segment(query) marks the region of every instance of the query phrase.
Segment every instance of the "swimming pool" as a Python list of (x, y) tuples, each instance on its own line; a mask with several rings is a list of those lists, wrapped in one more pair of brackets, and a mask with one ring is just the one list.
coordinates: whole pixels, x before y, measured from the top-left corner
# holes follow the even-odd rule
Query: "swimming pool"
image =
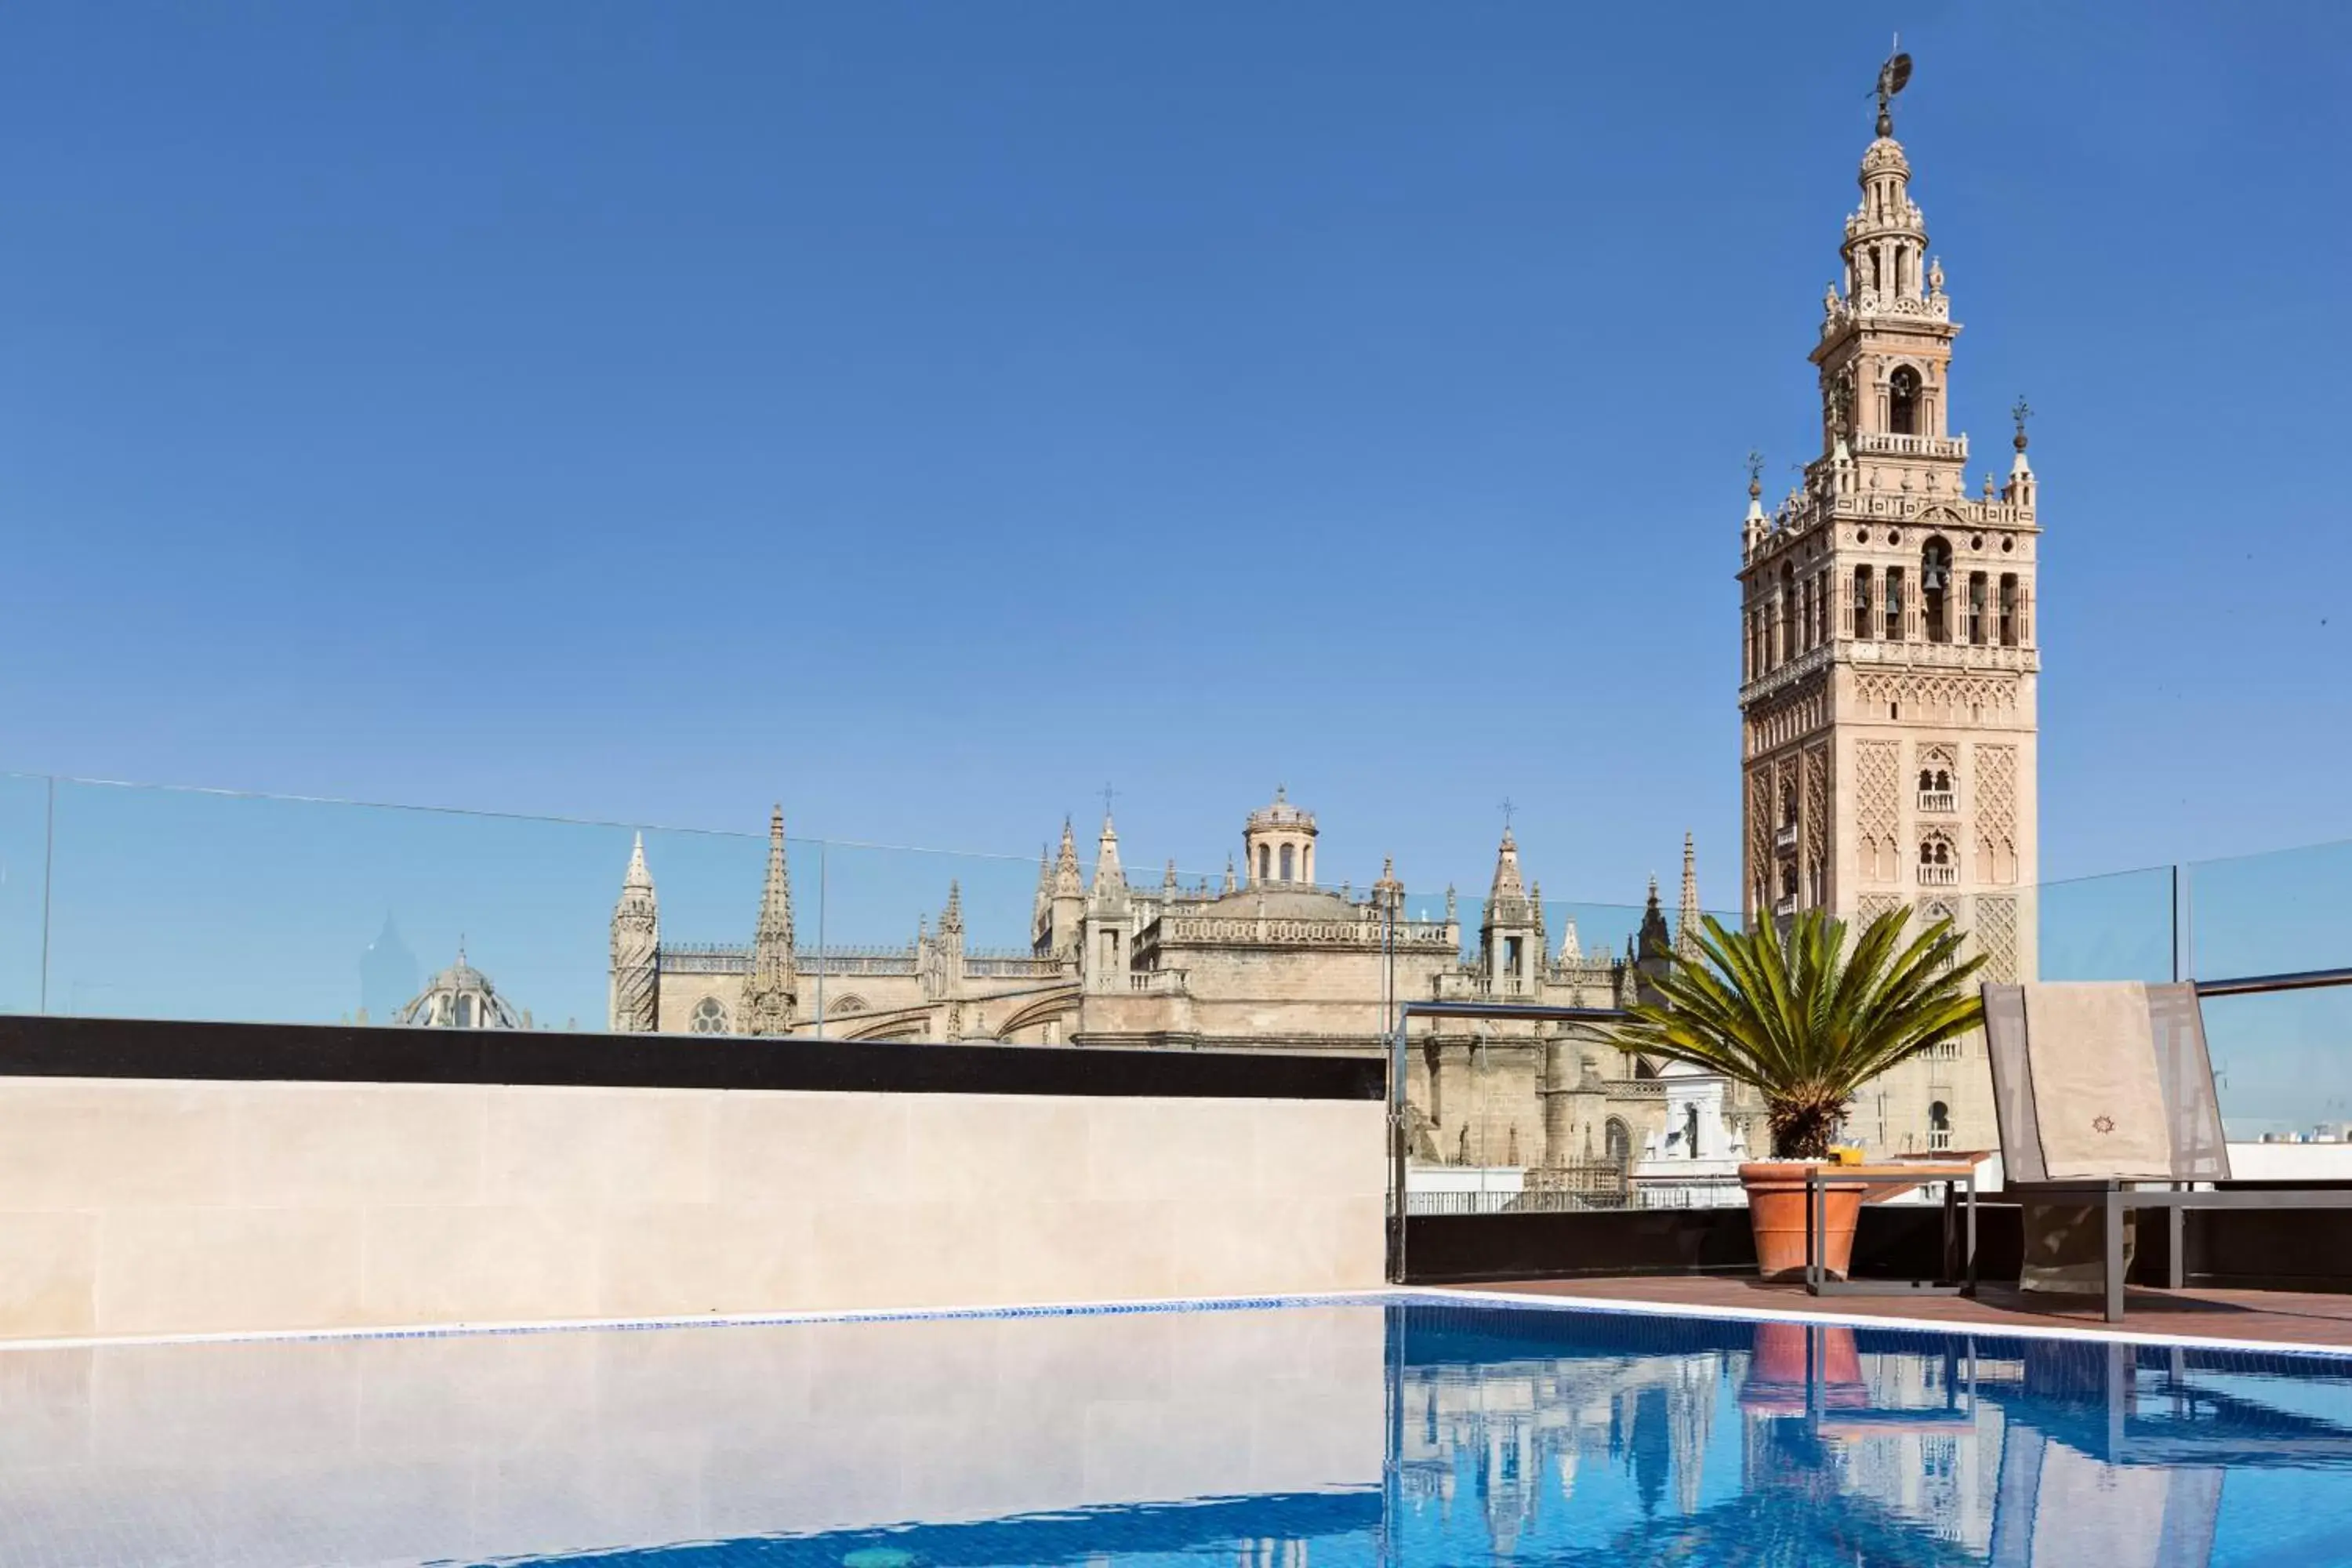
[(646, 1568), (985, 1568), (1020, 1564), (1435, 1568), (1442, 1564), (1974, 1564), (2169, 1568), (2245, 1563), (2352, 1564), (2352, 1358), (1512, 1306), (1424, 1296), (1224, 1309), (849, 1321), (656, 1329), (0, 1351), (0, 1559), (13, 1565), (571, 1563)]

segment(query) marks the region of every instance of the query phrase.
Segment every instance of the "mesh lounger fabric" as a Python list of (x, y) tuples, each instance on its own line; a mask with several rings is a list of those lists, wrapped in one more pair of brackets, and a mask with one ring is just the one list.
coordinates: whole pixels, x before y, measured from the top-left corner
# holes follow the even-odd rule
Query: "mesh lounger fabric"
[(2137, 983), (2032, 984), (2025, 988), (2026, 1067), (2032, 1082), (2042, 1166), (2052, 1180), (2085, 1179), (2168, 1180), (2172, 1174), (2172, 1143), (2145, 986)]
[[(2231, 1173), (2198, 998), (2191, 984), (2147, 985), (1984, 986), (1986, 1028), (2006, 1183), (2025, 1185), (2063, 1179), (2147, 1179), (2201, 1183), (2230, 1180)], [(2046, 1076), (2032, 1061), (2027, 993), (2057, 990), (2138, 991), (2145, 1001), (2149, 1057), (2162, 1103), (2168, 1147), (2168, 1166), (2147, 1175), (2123, 1169), (2053, 1171), (2044, 1161), (2049, 1115), (2037, 1089)]]

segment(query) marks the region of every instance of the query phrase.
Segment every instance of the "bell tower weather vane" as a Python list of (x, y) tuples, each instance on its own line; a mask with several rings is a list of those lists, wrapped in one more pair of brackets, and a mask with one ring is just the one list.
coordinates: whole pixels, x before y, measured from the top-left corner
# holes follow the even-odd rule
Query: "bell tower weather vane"
[(1912, 58), (1900, 50), (1898, 33), (1894, 36), (1893, 51), (1881, 67), (1875, 85), (1877, 106), (1875, 134), (1882, 138), (1891, 138), (1893, 134), (1891, 102), (1906, 86), (1912, 72)]

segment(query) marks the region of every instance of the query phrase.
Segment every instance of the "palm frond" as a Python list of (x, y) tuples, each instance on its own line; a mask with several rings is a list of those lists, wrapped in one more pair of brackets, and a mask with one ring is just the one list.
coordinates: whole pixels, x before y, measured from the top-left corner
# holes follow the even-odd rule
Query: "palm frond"
[[(1706, 916), (1694, 955), (1676, 953), (1654, 984), (1661, 1002), (1633, 1005), (1612, 1035), (1620, 1049), (1693, 1064), (1758, 1089), (1777, 1130), (1789, 1129), (1809, 1144), (1826, 1141), (1825, 1106), (1842, 1110), (1864, 1084), (1921, 1049), (1956, 1038), (1981, 1024), (1981, 1004), (1969, 984), (1983, 957), (1959, 958), (1967, 941), (1948, 918), (1907, 934), (1908, 910), (1897, 910), (1871, 920), (1848, 951), (1849, 925), (1822, 911), (1806, 911), (1780, 926), (1736, 932)], [(1777, 1151), (1819, 1154), (1820, 1148)]]

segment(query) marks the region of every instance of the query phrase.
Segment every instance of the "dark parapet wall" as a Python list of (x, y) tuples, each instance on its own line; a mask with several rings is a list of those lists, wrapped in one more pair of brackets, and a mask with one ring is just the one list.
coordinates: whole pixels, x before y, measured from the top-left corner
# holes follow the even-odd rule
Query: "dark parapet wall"
[(1384, 1093), (1385, 1064), (1377, 1059), (1261, 1053), (1184, 1052), (729, 1037), (207, 1023), (0, 1016), (0, 1078), (17, 1077), (973, 1094), (1376, 1100)]

